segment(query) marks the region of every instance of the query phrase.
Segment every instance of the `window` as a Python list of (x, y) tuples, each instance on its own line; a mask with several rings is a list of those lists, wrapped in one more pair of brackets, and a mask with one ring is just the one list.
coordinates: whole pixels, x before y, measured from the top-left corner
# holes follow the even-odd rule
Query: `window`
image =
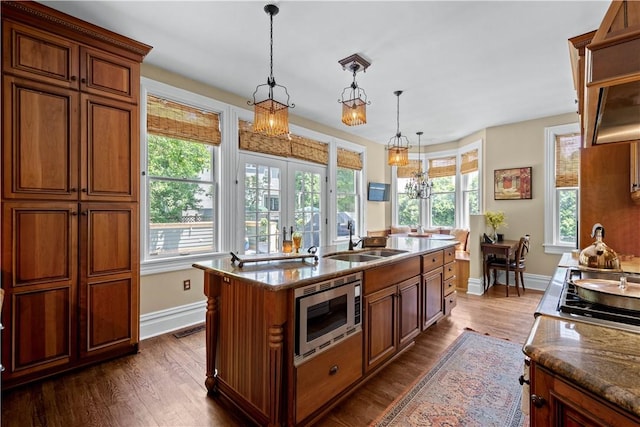
[(397, 203), (397, 219), (394, 224), (414, 227), (415, 226), (426, 224), (423, 220), (423, 204), (421, 199), (412, 199), (405, 191), (406, 187), (410, 180), (414, 171), (423, 168), (422, 160), (418, 159), (411, 159), (408, 165), (397, 168), (396, 173), (397, 177), (396, 181), (397, 189), (396, 197)]
[(337, 148), (336, 189), (336, 233), (335, 237), (339, 239), (344, 238), (349, 236), (348, 222), (352, 221), (354, 234), (357, 234), (358, 226), (358, 220), (360, 217), (360, 200), (361, 178), (362, 163), (361, 154), (342, 148)]
[(581, 138), (579, 132), (578, 124), (565, 125), (545, 129), (546, 170), (545, 219), (545, 253), (562, 253), (577, 247), (578, 231), (579, 185), (580, 154)]
[(469, 228), (469, 223), (470, 215), (479, 214), (479, 183), (478, 160), (478, 148), (461, 153), (461, 164), (460, 168), (462, 196), (462, 209), (461, 228)]
[(456, 156), (442, 158), (430, 159), (428, 172), (433, 184), (429, 206), (430, 205), (428, 223), (430, 227), (455, 227), (456, 203)]
[(147, 134), (145, 178), (147, 202), (144, 207), (145, 229), (145, 249), (143, 255), (144, 261), (181, 257), (188, 255), (216, 252), (215, 237), (214, 182), (213, 168), (215, 147), (220, 144), (219, 115), (215, 112), (157, 95), (148, 92), (146, 100)]

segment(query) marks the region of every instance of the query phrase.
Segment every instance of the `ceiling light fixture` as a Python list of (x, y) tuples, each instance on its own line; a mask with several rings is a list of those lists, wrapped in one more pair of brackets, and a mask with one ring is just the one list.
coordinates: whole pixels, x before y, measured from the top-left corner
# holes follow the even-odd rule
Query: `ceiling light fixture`
[(405, 186), (405, 193), (407, 193), (409, 198), (414, 199), (428, 199), (431, 195), (431, 191), (433, 184), (429, 179), (427, 171), (422, 171), (422, 160), (420, 156), (420, 140), (423, 133), (423, 131), (417, 132), (418, 138), (418, 154), (419, 168), (412, 172), (412, 176)]
[(391, 166), (403, 166), (407, 165), (409, 161), (408, 156), (409, 146), (409, 142), (408, 138), (402, 135), (399, 129), (399, 98), (403, 91), (395, 91), (394, 93), (397, 97), (397, 131), (395, 136), (391, 138), (387, 144), (388, 156), (388, 164)]
[[(277, 84), (273, 75), (273, 16), (279, 13), (279, 8), (275, 5), (269, 4), (264, 7), (264, 11), (270, 16), (270, 75), (267, 80), (267, 84), (258, 85), (253, 94), (253, 101), (248, 101), (247, 103), (254, 106), (254, 116), (253, 131), (272, 136), (287, 134), (289, 133), (288, 116), (288, 107), (294, 108), (295, 104), (289, 104), (289, 95), (286, 87)], [(286, 102), (281, 102), (274, 100), (274, 87), (283, 88), (286, 95)], [(268, 94), (267, 98), (260, 102), (256, 102), (256, 95), (260, 89), (265, 86), (268, 87)]]
[[(366, 92), (362, 88), (358, 87), (356, 80), (356, 73), (360, 71), (366, 72), (366, 70), (371, 64), (356, 53), (350, 56), (339, 61), (343, 68), (351, 70), (353, 74), (353, 81), (350, 86), (343, 89), (341, 99), (337, 101), (342, 104), (342, 122), (349, 126), (353, 126), (366, 124), (366, 106), (370, 104), (367, 100)], [(348, 91), (347, 99), (345, 99), (345, 95)]]

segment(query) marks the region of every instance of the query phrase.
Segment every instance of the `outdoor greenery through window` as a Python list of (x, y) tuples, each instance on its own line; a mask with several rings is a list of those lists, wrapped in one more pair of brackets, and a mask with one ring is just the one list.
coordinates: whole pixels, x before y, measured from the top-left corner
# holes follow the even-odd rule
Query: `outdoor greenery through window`
[(356, 218), (359, 218), (358, 207), (358, 181), (359, 171), (352, 169), (337, 167), (337, 179), (336, 204), (337, 208), (336, 219), (336, 229), (337, 237), (346, 237), (349, 235), (348, 226), (348, 221), (353, 221), (354, 227), (354, 233), (357, 228)]
[(174, 257), (214, 251), (214, 193), (213, 162), (214, 148), (219, 142), (218, 115), (172, 101), (149, 95), (147, 101), (147, 192), (148, 196), (147, 225), (147, 255), (149, 259)]
[(433, 184), (432, 195), (430, 201), (430, 218), (429, 227), (455, 227), (455, 175), (449, 176), (437, 177), (432, 179)]
[(555, 217), (557, 226), (554, 227), (556, 235), (556, 242), (559, 244), (577, 246), (578, 220), (578, 199), (579, 193), (578, 180), (580, 160), (580, 135), (574, 134), (568, 134), (566, 135), (557, 135), (555, 143), (555, 179), (557, 211)]

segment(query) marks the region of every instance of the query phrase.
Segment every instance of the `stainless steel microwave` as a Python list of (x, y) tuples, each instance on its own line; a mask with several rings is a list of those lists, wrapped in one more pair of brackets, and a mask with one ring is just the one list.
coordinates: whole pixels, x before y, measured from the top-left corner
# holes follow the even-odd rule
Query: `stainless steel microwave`
[(303, 360), (309, 358), (361, 329), (361, 289), (362, 277), (361, 272), (318, 283), (295, 289), (295, 362), (299, 363)]

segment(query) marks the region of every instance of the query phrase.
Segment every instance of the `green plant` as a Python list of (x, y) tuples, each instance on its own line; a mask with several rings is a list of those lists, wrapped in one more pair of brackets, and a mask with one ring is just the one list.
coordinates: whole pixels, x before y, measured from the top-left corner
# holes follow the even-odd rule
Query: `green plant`
[(494, 234), (499, 227), (505, 227), (507, 226), (504, 212), (500, 211), (486, 211), (484, 215), (485, 217), (486, 224), (492, 227)]

